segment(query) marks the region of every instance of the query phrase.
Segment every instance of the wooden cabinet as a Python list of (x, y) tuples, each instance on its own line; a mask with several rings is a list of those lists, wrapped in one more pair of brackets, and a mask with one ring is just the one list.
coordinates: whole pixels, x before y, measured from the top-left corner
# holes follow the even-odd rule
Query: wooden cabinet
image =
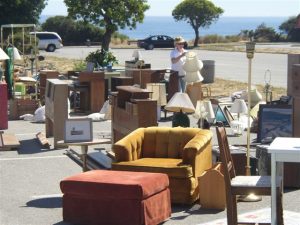
[(293, 137), (300, 137), (300, 97), (293, 97), (293, 112), (292, 117), (293, 129)]
[(64, 134), (65, 122), (68, 117), (68, 96), (69, 92), (68, 87), (68, 83), (62, 80), (54, 79), (48, 79), (47, 81), (45, 97), (45, 112), (46, 122), (45, 120), (46, 137), (54, 136), (54, 147), (57, 148), (59, 147), (58, 142), (59, 141), (64, 139)]
[(45, 99), (45, 95), (46, 83), (47, 79), (54, 79), (58, 78), (59, 74), (59, 72), (54, 70), (41, 70), (39, 74), (39, 85), (40, 99), (43, 100)]
[(8, 109), (8, 101), (7, 88), (7, 84), (5, 83), (1, 83), (1, 80), (0, 83), (0, 130), (3, 130), (8, 128), (8, 113), (7, 115)]
[(89, 109), (83, 109), (86, 111), (90, 111), (91, 113), (100, 112), (101, 109), (106, 99), (106, 93), (105, 95), (107, 88), (105, 84), (104, 73), (105, 72), (100, 72), (96, 71), (94, 72), (81, 72), (79, 75), (79, 80), (80, 84), (87, 84), (89, 89), (88, 93), (88, 97), (84, 96), (87, 93), (81, 93), (80, 95), (80, 99), (88, 99), (89, 103), (83, 102), (79, 103), (82, 105), (88, 105)]
[(137, 128), (142, 127), (157, 126), (157, 102), (153, 100), (149, 99), (149, 91), (131, 86), (118, 86), (117, 88), (118, 92), (113, 94), (111, 97), (112, 113), (112, 130), (113, 144)]
[[(299, 80), (300, 75), (299, 74), (298, 79), (293, 72), (293, 65), (296, 64), (300, 64), (300, 54), (288, 54), (288, 60), (287, 65), (288, 63), (287, 70), (287, 95), (292, 96), (294, 95), (295, 86), (294, 81), (296, 78), (299, 82), (300, 78)], [(299, 87), (299, 84), (298, 85)]]

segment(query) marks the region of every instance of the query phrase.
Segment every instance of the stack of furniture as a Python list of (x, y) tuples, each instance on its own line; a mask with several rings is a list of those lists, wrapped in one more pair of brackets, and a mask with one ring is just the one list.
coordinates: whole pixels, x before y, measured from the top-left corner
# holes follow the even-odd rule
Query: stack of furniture
[(113, 143), (119, 140), (131, 132), (140, 127), (157, 126), (157, 104), (155, 100), (148, 99), (151, 92), (146, 90), (131, 86), (118, 86), (117, 88), (118, 92), (112, 94), (111, 98), (112, 112), (112, 131)]
[(188, 128), (178, 127), (174, 128), (168, 127), (148, 127), (146, 128), (140, 128), (131, 133), (113, 145), (113, 150), (115, 154), (116, 163), (112, 163), (112, 170), (132, 171), (149, 172), (164, 173), (168, 175), (170, 181), (171, 203), (193, 204), (199, 197), (198, 177), (206, 170), (212, 167), (212, 132), (209, 130), (203, 130), (196, 128)]

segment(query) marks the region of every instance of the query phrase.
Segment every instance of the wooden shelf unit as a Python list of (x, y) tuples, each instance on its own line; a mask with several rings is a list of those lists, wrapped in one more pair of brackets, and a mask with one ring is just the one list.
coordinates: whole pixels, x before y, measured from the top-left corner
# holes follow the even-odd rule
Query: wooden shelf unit
[(108, 88), (105, 84), (105, 78), (104, 80), (105, 75), (104, 72), (96, 71), (92, 72), (80, 72), (79, 77), (79, 82), (83, 84), (83, 83), (88, 84), (89, 88), (89, 90), (88, 97), (84, 96), (85, 92), (80, 94), (80, 99), (89, 99), (89, 100), (88, 104), (84, 102), (79, 103), (83, 106), (88, 105), (89, 109), (83, 109), (86, 111), (90, 111), (91, 113), (100, 112), (101, 109), (106, 99), (107, 88)]
[(112, 112), (112, 136), (113, 144), (137, 128), (142, 127), (157, 126), (157, 102), (153, 100), (149, 99), (149, 91), (131, 86), (118, 86), (117, 88), (118, 92), (112, 94), (111, 98)]

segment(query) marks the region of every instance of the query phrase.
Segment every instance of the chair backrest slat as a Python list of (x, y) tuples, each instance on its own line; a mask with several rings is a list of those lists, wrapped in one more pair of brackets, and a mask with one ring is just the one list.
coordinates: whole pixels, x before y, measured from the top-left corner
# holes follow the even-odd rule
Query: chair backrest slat
[(232, 178), (233, 178), (236, 176), (235, 169), (230, 150), (227, 137), (225, 128), (222, 126), (217, 126), (216, 128), (216, 132), (217, 134), (219, 147), (220, 153), (221, 161), (226, 168), (224, 168), (224, 172), (225, 182), (229, 182), (227, 183), (230, 184)]

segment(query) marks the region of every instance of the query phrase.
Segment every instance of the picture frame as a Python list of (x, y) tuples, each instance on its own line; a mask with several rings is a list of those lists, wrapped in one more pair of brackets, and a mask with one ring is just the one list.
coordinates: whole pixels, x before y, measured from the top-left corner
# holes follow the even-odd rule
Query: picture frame
[(64, 142), (68, 143), (75, 142), (88, 142), (93, 140), (92, 123), (92, 119), (88, 118), (77, 118), (75, 119), (67, 119), (65, 122)]
[(224, 111), (220, 105), (217, 105), (215, 108), (215, 123), (220, 122), (222, 122), (225, 127), (230, 127), (230, 121), (228, 121), (228, 119), (225, 114)]
[(229, 122), (230, 125), (231, 123), (231, 122), (235, 120), (230, 111), (228, 107), (226, 105), (223, 110), (226, 117)]
[(292, 105), (284, 105), (260, 104), (259, 107), (258, 118), (258, 122), (257, 143), (270, 143), (274, 138), (279, 137), (292, 137)]

